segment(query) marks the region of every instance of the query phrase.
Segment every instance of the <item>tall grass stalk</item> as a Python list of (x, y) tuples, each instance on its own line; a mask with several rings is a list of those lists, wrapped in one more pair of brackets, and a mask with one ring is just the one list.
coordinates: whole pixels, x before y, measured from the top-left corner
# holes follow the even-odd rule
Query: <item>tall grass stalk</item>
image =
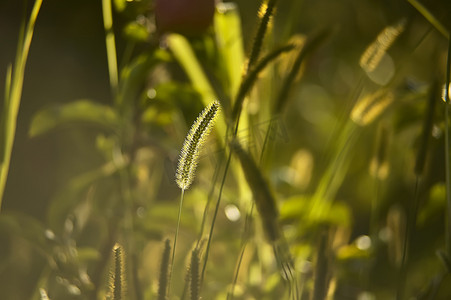
[(419, 206), (419, 190), (420, 180), (423, 174), (428, 150), (429, 142), (432, 131), (433, 123), (434, 119), (435, 105), (437, 101), (437, 92), (438, 86), (437, 81), (434, 81), (430, 88), (427, 109), (423, 124), (423, 130), (420, 139), (420, 147), (418, 151), (414, 171), (416, 177), (413, 203), (409, 208), (407, 214), (407, 224), (404, 236), (399, 283), (397, 291), (397, 299), (400, 300), (404, 299), (404, 296), (407, 271), (407, 259), (409, 250), (410, 242), (415, 232), (416, 222)]
[[(273, 52), (274, 54), (266, 56), (268, 57), (262, 60), (260, 64), (261, 67), (255, 67), (254, 72), (250, 72), (250, 69), (254, 62), (258, 59), (265, 34), (267, 30), (270, 18), (272, 16), (277, 0), (269, 0), (268, 5), (263, 16), (253, 43), (249, 60), (246, 69), (246, 74), (241, 82), (232, 111), (232, 123), (235, 122), (235, 127), (233, 132), (233, 136), (237, 135), (239, 124), (239, 117), (241, 113), (242, 104), (246, 95), (255, 81), (259, 72), (264, 69), (267, 64), (284, 52), (291, 50), (294, 46), (289, 45)], [(231, 161), (232, 151), (230, 150), (227, 159), (216, 203), (209, 234), (200, 280), (200, 286), (202, 287), (209, 255), (213, 233), (222, 196), (223, 189)], [(229, 130), (229, 124), (226, 130), (226, 138), (228, 138)], [(250, 75), (255, 74), (255, 77)]]
[(257, 60), (261, 51), (262, 46), (264, 38), (268, 28), (273, 12), (278, 0), (269, 0), (266, 4), (264, 0), (261, 5), (261, 8), (266, 8), (262, 17), (261, 18), (260, 22), (252, 47), (251, 54), (250, 54), (246, 70), (248, 73), (252, 66)]
[(212, 129), (220, 109), (220, 105), (218, 101), (213, 101), (202, 111), (190, 129), (185, 139), (181, 152), (176, 173), (176, 181), (181, 190), (181, 195), (178, 214), (176, 231), (174, 241), (171, 263), (171, 270), (169, 277), (168, 285), (170, 288), (171, 279), (173, 271), (177, 240), (179, 231), (184, 194), (185, 190), (189, 188), (193, 181), (198, 161), (199, 154), (206, 138)]
[(102, 5), (103, 19), (105, 32), (105, 36), (107, 55), (109, 75), (110, 85), (112, 92), (112, 96), (117, 96), (118, 88), (118, 77), (117, 56), (116, 51), (115, 36), (113, 28), (112, 8), (111, 4), (112, 0), (102, 0)]
[(448, 31), (444, 25), (423, 5), (418, 1), (416, 0), (407, 0), (425, 19), (431, 23), (433, 27), (437, 29), (445, 38), (449, 39), (450, 35)]
[(15, 63), (13, 67), (10, 66), (7, 71), (4, 102), (2, 119), (2, 123), (0, 135), (0, 150), (2, 155), (0, 158), (0, 211), (7, 180), (14, 141), (17, 123), (17, 119), (21, 100), (24, 77), (25, 70), (34, 30), (37, 19), (43, 0), (36, 0), (33, 7), (27, 24), (23, 23), (23, 34), (20, 34), (17, 49)]
[(446, 66), (445, 91), (444, 95), (445, 97), (445, 103), (446, 103), (444, 112), (445, 126), (445, 172), (446, 188), (447, 210), (447, 216), (446, 239), (445, 237), (446, 245), (446, 252), (449, 259), (451, 256), (451, 188), (450, 165), (450, 161), (449, 154), (450, 156), (449, 133), (449, 113), (450, 97), (449, 92), (451, 76), (450, 74), (451, 64), (451, 37), (448, 40), (448, 50)]

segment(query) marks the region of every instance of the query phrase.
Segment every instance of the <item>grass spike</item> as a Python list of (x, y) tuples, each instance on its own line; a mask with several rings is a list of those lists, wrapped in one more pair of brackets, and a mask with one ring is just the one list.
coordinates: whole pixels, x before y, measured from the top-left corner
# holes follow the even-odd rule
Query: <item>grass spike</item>
[(361, 67), (365, 72), (369, 73), (375, 70), (379, 64), (386, 52), (396, 40), (399, 35), (404, 31), (406, 23), (406, 19), (403, 19), (394, 25), (385, 27), (379, 34), (375, 40), (368, 46), (362, 55), (359, 63)]
[(394, 100), (394, 95), (392, 92), (385, 89), (381, 89), (373, 93), (369, 94), (358, 100), (358, 101), (354, 106), (351, 112), (351, 119), (357, 124), (361, 126), (366, 126), (373, 122), (377, 117), (381, 115), (384, 111)]
[(277, 0), (269, 0), (263, 2), (258, 13), (260, 17), (260, 22), (252, 47), (251, 53), (248, 62), (247, 67), (247, 71), (249, 71), (254, 63), (256, 62), (260, 54), (264, 38), (268, 28)]
[(200, 262), (199, 251), (196, 247), (192, 252), (191, 256), (190, 271), (190, 282), (191, 300), (196, 300), (200, 299), (200, 279), (199, 268)]
[(107, 298), (113, 300), (118, 300), (125, 299), (126, 284), (125, 269), (125, 255), (123, 247), (119, 244), (117, 242), (113, 248), (113, 261), (110, 273), (109, 284), (109, 294)]
[(198, 161), (198, 157), (202, 146), (205, 140), (212, 128), (220, 110), (220, 105), (218, 101), (214, 101), (205, 108), (200, 114), (192, 126), (184, 142), (181, 152), (176, 173), (176, 182), (181, 189), (184, 190), (188, 189), (192, 182), (193, 182)]
[(190, 129), (185, 139), (181, 152), (176, 173), (176, 183), (181, 189), (181, 196), (179, 205), (179, 209), (177, 221), (176, 231), (174, 239), (173, 249), (171, 261), (171, 270), (169, 277), (168, 289), (170, 289), (170, 284), (173, 271), (177, 241), (180, 224), (184, 195), (185, 190), (189, 188), (193, 181), (198, 161), (198, 157), (205, 139), (211, 131), (213, 127), (220, 110), (220, 105), (218, 101), (213, 101), (202, 111)]
[(161, 263), (159, 280), (158, 295), (158, 300), (167, 300), (168, 282), (169, 260), (171, 251), (170, 240), (166, 239), (163, 253)]
[(422, 134), (420, 140), (420, 147), (417, 154), (416, 161), (414, 169), (416, 175), (421, 176), (423, 172), (430, 138), (432, 131), (433, 124), (434, 118), (435, 106), (437, 102), (438, 95), (437, 90), (438, 92), (438, 86), (437, 82), (434, 82), (431, 87), (427, 109), (423, 125), (423, 129)]

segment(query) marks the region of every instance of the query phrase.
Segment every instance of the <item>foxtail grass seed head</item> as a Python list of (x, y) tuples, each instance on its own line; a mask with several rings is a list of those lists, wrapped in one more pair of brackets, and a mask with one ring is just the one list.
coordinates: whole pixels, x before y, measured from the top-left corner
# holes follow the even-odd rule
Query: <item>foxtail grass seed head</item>
[(199, 292), (200, 288), (199, 267), (200, 264), (199, 251), (196, 247), (192, 252), (191, 258), (190, 269), (190, 282), (191, 300), (196, 300), (200, 299)]
[(167, 298), (168, 281), (169, 271), (169, 265), (171, 250), (170, 240), (166, 239), (163, 253), (161, 262), (160, 271), (158, 290), (158, 300), (166, 300)]
[(365, 72), (369, 73), (375, 70), (381, 61), (382, 58), (400, 34), (404, 31), (406, 23), (406, 19), (403, 19), (394, 25), (385, 27), (383, 31), (379, 34), (374, 42), (369, 45), (362, 55), (360, 59), (360, 65)]
[(185, 139), (181, 152), (176, 173), (176, 182), (179, 187), (184, 190), (188, 189), (192, 182), (193, 182), (198, 161), (198, 157), (202, 146), (212, 128), (220, 110), (220, 105), (218, 101), (214, 101), (205, 108), (200, 114), (194, 123)]
[(113, 262), (110, 274), (109, 289), (109, 293), (106, 299), (116, 300), (125, 299), (126, 284), (125, 275), (125, 255), (123, 247), (119, 244), (117, 242), (113, 248)]

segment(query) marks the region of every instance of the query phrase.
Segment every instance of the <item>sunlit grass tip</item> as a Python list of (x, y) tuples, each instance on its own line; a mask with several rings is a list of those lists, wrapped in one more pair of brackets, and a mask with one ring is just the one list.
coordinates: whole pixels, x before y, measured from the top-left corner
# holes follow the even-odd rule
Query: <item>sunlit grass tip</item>
[(194, 123), (185, 139), (181, 152), (176, 173), (176, 184), (183, 190), (188, 189), (193, 182), (198, 161), (199, 154), (202, 146), (211, 130), (220, 111), (220, 105), (218, 101), (213, 101), (202, 111)]
[(109, 291), (106, 299), (117, 300), (121, 299), (125, 299), (126, 291), (125, 265), (125, 255), (123, 247), (119, 244), (117, 242), (113, 248), (113, 262), (111, 268), (109, 279)]
[(404, 18), (394, 25), (385, 27), (380, 33), (377, 37), (367, 48), (362, 55), (360, 59), (360, 65), (367, 73), (374, 71), (381, 61), (386, 52), (391, 46), (395, 41), (400, 34), (405, 30), (406, 21)]

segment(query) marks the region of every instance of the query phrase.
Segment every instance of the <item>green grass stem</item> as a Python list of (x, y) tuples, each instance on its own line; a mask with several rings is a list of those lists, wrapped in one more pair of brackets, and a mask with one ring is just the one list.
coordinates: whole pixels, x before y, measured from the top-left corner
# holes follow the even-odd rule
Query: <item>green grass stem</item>
[(16, 56), (15, 65), (7, 70), (4, 106), (5, 110), (3, 116), (4, 120), (2, 124), (0, 136), (2, 140), (0, 144), (2, 156), (0, 159), (0, 211), (7, 180), (14, 141), (17, 124), (17, 119), (21, 100), (24, 77), (25, 70), (34, 30), (37, 19), (43, 0), (36, 0), (33, 6), (27, 25), (24, 26), (23, 37), (20, 33)]
[(107, 55), (109, 75), (110, 85), (112, 92), (112, 96), (116, 97), (118, 93), (118, 73), (117, 58), (116, 49), (115, 36), (113, 28), (113, 22), (112, 11), (111, 0), (102, 0), (102, 4), (103, 20), (105, 32), (105, 36)]
[(446, 38), (449, 39), (450, 37), (449, 33), (445, 26), (428, 10), (425, 6), (418, 1), (416, 0), (407, 0), (424, 18)]
[(176, 249), (177, 242), (179, 231), (181, 216), (185, 190), (181, 188), (181, 196), (179, 206), (177, 221), (176, 230), (174, 238), (172, 255), (171, 259), (171, 263), (169, 276), (168, 283), (168, 291), (170, 291), (171, 280), (173, 274), (175, 257)]
[(447, 59), (446, 67), (445, 90), (445, 95), (444, 93), (446, 103), (444, 112), (445, 126), (445, 172), (446, 188), (447, 210), (447, 222), (446, 239), (445, 237), (446, 245), (446, 252), (449, 258), (451, 255), (451, 190), (450, 161), (449, 154), (450, 156), (449, 133), (449, 113), (450, 97), (449, 92), (451, 76), (450, 74), (451, 64), (451, 39), (449, 39)]

